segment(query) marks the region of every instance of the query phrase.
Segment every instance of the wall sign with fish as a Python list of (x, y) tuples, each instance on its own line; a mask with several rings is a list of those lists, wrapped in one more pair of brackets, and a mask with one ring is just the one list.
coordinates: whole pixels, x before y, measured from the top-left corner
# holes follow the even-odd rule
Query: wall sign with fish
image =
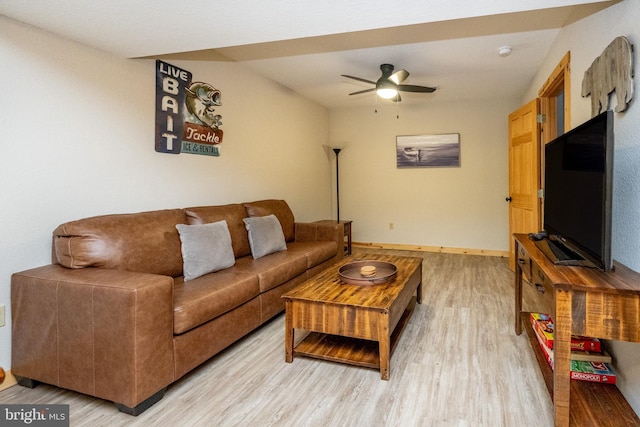
[(215, 156), (220, 156), (218, 145), (222, 142), (223, 132), (220, 128), (222, 124), (222, 116), (216, 112), (217, 107), (221, 106), (221, 92), (210, 84), (201, 82), (192, 82), (192, 73), (162, 61), (156, 60), (156, 112), (155, 135), (155, 151), (174, 154), (184, 153)]

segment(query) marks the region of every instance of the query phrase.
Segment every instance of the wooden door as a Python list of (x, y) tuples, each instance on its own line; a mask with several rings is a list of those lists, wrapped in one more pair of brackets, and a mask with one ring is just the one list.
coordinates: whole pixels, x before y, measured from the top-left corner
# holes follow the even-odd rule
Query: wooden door
[(558, 136), (563, 134), (570, 129), (571, 123), (571, 87), (570, 64), (570, 52), (567, 52), (539, 91), (539, 112), (544, 118), (541, 125), (541, 141), (542, 147)]
[(540, 200), (538, 196), (538, 190), (541, 186), (540, 159), (540, 131), (537, 119), (539, 107), (538, 98), (530, 102), (509, 115), (509, 194), (507, 198), (509, 205), (509, 230), (510, 252), (510, 268), (515, 269), (514, 246), (513, 233), (524, 233), (537, 232), (541, 230), (540, 217)]

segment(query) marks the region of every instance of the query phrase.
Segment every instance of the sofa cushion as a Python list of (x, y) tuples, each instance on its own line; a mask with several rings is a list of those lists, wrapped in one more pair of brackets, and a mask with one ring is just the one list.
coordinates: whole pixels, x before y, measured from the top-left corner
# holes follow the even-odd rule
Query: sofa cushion
[(335, 257), (338, 252), (338, 244), (334, 241), (310, 241), (296, 242), (298, 241), (287, 243), (288, 251), (295, 252), (300, 252), (304, 254), (307, 260), (307, 268), (312, 268), (333, 257)]
[(231, 237), (225, 220), (206, 224), (196, 225), (177, 224), (176, 227), (179, 231), (181, 242), (181, 249), (183, 260), (183, 271), (184, 281), (189, 281), (205, 274), (213, 272), (230, 267), (236, 262), (231, 243)]
[(253, 258), (256, 259), (275, 252), (286, 250), (287, 248), (282, 229), (278, 220), (273, 214), (262, 217), (245, 218), (244, 221), (248, 234), (249, 241)]
[(185, 209), (188, 224), (202, 224), (225, 220), (227, 223), (231, 237), (235, 257), (237, 258), (249, 255), (251, 253), (248, 239), (248, 235), (243, 220), (247, 215), (244, 205), (238, 204), (228, 204), (230, 205), (213, 206), (191, 207)]
[(182, 274), (183, 263), (181, 253), (181, 242), (175, 225), (187, 222), (183, 209), (174, 209), (128, 214), (116, 214), (99, 216), (68, 222), (57, 227), (53, 232), (54, 260), (68, 268), (95, 267), (167, 275), (175, 277)]
[(181, 334), (232, 310), (255, 297), (260, 293), (257, 275), (238, 272), (233, 268), (223, 270), (194, 279), (186, 284), (182, 278), (175, 278), (173, 299), (174, 303), (174, 334)]
[(256, 275), (259, 280), (260, 293), (271, 289), (303, 273), (307, 270), (307, 263), (306, 256), (301, 252), (291, 253), (288, 251), (282, 251), (257, 259), (250, 257), (244, 257), (236, 260), (236, 264), (229, 270)]
[(257, 201), (249, 203), (245, 203), (244, 206), (249, 217), (258, 217), (273, 214), (277, 217), (282, 227), (286, 242), (292, 242), (295, 238), (295, 221), (293, 213), (286, 202), (283, 200), (275, 200), (272, 199), (268, 200)]

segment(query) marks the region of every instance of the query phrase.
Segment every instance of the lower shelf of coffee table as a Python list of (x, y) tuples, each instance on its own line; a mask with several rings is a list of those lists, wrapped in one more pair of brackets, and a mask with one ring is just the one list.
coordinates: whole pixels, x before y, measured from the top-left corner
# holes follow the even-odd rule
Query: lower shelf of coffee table
[(361, 366), (378, 369), (380, 365), (379, 361), (378, 342), (313, 332), (312, 331), (294, 350), (294, 356), (298, 355), (317, 358), (319, 359)]
[[(373, 341), (315, 332), (310, 332), (294, 349), (294, 356), (305, 356), (325, 360), (378, 369), (380, 368), (379, 345), (377, 341)], [(416, 298), (413, 297), (391, 335), (390, 340), (390, 352), (392, 353), (395, 348), (403, 330), (411, 316), (416, 304)]]

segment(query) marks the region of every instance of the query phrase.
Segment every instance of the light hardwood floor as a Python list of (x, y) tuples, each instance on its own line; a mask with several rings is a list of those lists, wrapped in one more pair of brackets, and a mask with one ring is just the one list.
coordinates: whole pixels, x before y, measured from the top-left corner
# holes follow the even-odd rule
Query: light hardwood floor
[[(417, 306), (391, 358), (390, 381), (381, 381), (379, 371), (301, 357), (295, 358), (292, 364), (285, 363), (284, 332), (284, 314), (279, 316), (169, 387), (163, 399), (137, 418), (118, 413), (113, 403), (44, 385), (31, 389), (15, 386), (0, 392), (0, 403), (69, 404), (71, 426), (417, 426), (537, 426), (553, 426), (552, 406), (526, 335), (516, 336), (513, 329), (514, 304), (513, 277), (506, 258), (402, 251), (391, 251), (399, 255), (423, 257), (423, 304)], [(354, 254), (361, 257), (363, 250), (354, 249)], [(366, 250), (379, 253), (390, 251)]]

